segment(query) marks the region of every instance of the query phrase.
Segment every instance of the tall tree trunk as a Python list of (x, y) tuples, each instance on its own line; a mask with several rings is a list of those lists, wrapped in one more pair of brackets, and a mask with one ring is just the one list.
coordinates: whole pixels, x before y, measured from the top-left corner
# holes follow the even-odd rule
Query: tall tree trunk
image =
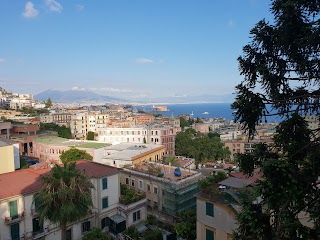
[(60, 224), (61, 232), (61, 240), (66, 240), (66, 233), (67, 227), (66, 223), (62, 223)]

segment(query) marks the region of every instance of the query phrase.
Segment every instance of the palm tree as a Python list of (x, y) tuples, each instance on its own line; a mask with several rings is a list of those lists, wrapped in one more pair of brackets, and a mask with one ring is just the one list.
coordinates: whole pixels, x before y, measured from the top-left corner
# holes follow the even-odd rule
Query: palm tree
[(37, 203), (37, 211), (39, 214), (40, 221), (43, 222), (45, 218), (54, 223), (59, 223), (61, 230), (61, 239), (66, 240), (66, 230), (67, 224), (78, 220), (87, 215), (89, 210), (93, 205), (92, 203), (91, 190), (93, 186), (90, 180), (90, 177), (80, 170), (76, 169), (76, 165), (75, 161), (70, 163), (64, 163), (63, 167), (56, 165), (52, 168), (50, 174), (42, 175), (42, 189), (34, 195), (34, 202)]

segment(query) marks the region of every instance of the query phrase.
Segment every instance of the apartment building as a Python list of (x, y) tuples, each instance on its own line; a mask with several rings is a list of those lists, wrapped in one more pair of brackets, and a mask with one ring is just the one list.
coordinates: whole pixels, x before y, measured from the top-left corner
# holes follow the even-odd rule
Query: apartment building
[(10, 139), (19, 142), (20, 155), (32, 155), (33, 151), (33, 140), (38, 137), (37, 132), (38, 132), (40, 128), (38, 124), (13, 124), (11, 130)]
[[(61, 230), (57, 224), (54, 224), (46, 220), (42, 223), (39, 222), (36, 203), (32, 201), (34, 194), (41, 189), (41, 175), (49, 173), (50, 169), (49, 165), (43, 165), (27, 169), (5, 174), (0, 174), (1, 187), (0, 192), (0, 224), (0, 239), (40, 239), (55, 240), (60, 238)], [(93, 208), (85, 217), (74, 223), (70, 223), (67, 227), (67, 239), (80, 240), (86, 232), (90, 231), (94, 227), (106, 230), (106, 229), (115, 234), (122, 231), (127, 227), (146, 219), (146, 198), (126, 205), (119, 202), (120, 194), (119, 173), (119, 169), (114, 168), (97, 163), (86, 161), (77, 161), (77, 168), (91, 176), (91, 180), (94, 186), (92, 193)]]
[(12, 129), (12, 125), (11, 122), (0, 122), (0, 137), (2, 137), (9, 138), (10, 136), (10, 130)]
[(176, 167), (174, 167), (158, 163), (151, 162), (147, 162), (140, 165), (129, 167), (124, 167), (124, 171), (121, 172), (120, 177), (120, 182), (132, 189), (145, 193), (146, 195), (148, 206), (148, 212), (166, 221), (174, 222), (175, 218), (184, 210), (192, 208), (196, 206), (195, 194), (199, 191), (198, 184), (198, 180), (202, 178), (202, 174), (187, 168), (180, 168), (181, 176), (176, 176), (174, 173)]
[(140, 114), (138, 115), (134, 115), (133, 117), (135, 125), (139, 125), (143, 124), (150, 123), (154, 122), (155, 118), (153, 115), (147, 114)]
[(71, 115), (70, 123), (70, 127), (71, 133), (73, 138), (82, 140), (86, 139), (87, 134), (88, 130), (87, 125), (87, 119), (88, 115), (87, 112), (78, 112), (80, 113), (75, 113)]
[(15, 109), (21, 109), (25, 107), (28, 108), (28, 107), (32, 107), (33, 99), (33, 98), (32, 94), (24, 94), (8, 93), (4, 95), (1, 98), (2, 105), (4, 108)]
[(69, 127), (70, 125), (71, 117), (71, 113), (65, 112), (60, 112), (62, 113), (45, 114), (41, 114), (40, 117), (40, 122), (43, 123), (54, 123), (60, 126), (64, 126)]
[(123, 143), (107, 146), (103, 147), (103, 156), (94, 160), (95, 161), (111, 166), (118, 167), (130, 166), (134, 165), (139, 165), (145, 162), (151, 161), (158, 162), (162, 160), (164, 154), (165, 154), (166, 150), (165, 146), (161, 145), (149, 144), (143, 144)]
[(38, 158), (42, 161), (47, 162), (60, 162), (60, 156), (64, 150), (66, 151), (73, 147), (83, 150), (90, 154), (93, 158), (93, 161), (97, 161), (103, 156), (104, 152), (104, 147), (109, 145), (109, 144), (92, 141), (82, 140), (72, 140), (58, 137), (54, 136), (42, 136), (34, 139), (33, 144), (33, 156)]
[(230, 151), (231, 152), (230, 157), (232, 161), (237, 154), (249, 153), (253, 151), (255, 145), (261, 143), (272, 144), (274, 140), (270, 139), (261, 139), (259, 140), (249, 140), (251, 141), (245, 140), (228, 140), (223, 142), (225, 147), (227, 147)]
[(13, 141), (9, 139), (0, 137), (0, 174), (15, 171), (15, 170), (20, 168), (19, 144), (20, 143)]
[(110, 127), (103, 129), (99, 129), (97, 140), (101, 142), (112, 143), (110, 144), (119, 143), (136, 143), (138, 144), (145, 143), (149, 144), (150, 143), (161, 145), (166, 145), (166, 154), (174, 155), (175, 149), (175, 139), (176, 133), (174, 127), (170, 126), (156, 125), (150, 124), (145, 126), (130, 128), (114, 128)]

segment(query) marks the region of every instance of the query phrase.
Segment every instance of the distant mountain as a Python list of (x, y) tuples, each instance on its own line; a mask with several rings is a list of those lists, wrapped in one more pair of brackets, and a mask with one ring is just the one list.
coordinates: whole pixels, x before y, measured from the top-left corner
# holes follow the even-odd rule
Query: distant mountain
[(69, 90), (65, 91), (53, 90), (47, 90), (38, 94), (34, 95), (34, 99), (40, 101), (45, 101), (49, 98), (55, 103), (85, 103), (85, 102), (89, 103), (100, 102), (98, 103), (105, 102), (118, 102), (116, 103), (124, 102), (129, 102), (126, 100), (120, 99), (102, 95), (94, 93), (89, 91)]

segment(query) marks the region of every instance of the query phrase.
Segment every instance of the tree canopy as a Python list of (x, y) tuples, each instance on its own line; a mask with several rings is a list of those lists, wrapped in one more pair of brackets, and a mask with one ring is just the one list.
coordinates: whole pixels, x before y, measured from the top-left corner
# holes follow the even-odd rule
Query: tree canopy
[(190, 209), (181, 213), (181, 214), (179, 217), (178, 224), (177, 222), (174, 226), (175, 232), (176, 230), (177, 235), (187, 240), (192, 240), (196, 239), (196, 225), (197, 217), (195, 209)]
[(87, 140), (94, 140), (94, 132), (90, 131), (88, 131), (87, 138)]
[(49, 108), (53, 105), (52, 102), (51, 98), (48, 98), (46, 102), (45, 103), (45, 107), (48, 108)]
[(52, 168), (50, 174), (43, 175), (41, 178), (42, 182), (42, 189), (34, 195), (34, 200), (41, 223), (46, 219), (47, 219), (54, 223), (59, 223), (61, 228), (61, 239), (66, 240), (66, 230), (67, 224), (78, 220), (87, 215), (92, 205), (91, 190), (93, 186), (90, 180), (89, 176), (85, 175), (83, 171), (76, 169), (76, 162), (71, 163), (66, 163), (62, 166), (56, 165)]
[(80, 160), (92, 160), (93, 158), (90, 154), (83, 150), (78, 149), (74, 147), (72, 147), (68, 150), (63, 152), (62, 153), (60, 156), (60, 160), (63, 162), (68, 162)]
[(223, 144), (221, 142), (219, 137), (211, 137), (211, 138), (206, 135), (199, 134), (193, 129), (188, 129), (184, 132), (178, 133), (176, 137), (175, 148), (176, 155), (184, 156), (188, 157), (195, 158), (197, 163), (207, 161), (223, 159), (229, 156), (230, 153), (228, 149), (224, 148)]
[(98, 228), (93, 228), (92, 230), (87, 233), (83, 236), (82, 240), (111, 240), (112, 238), (100, 229)]
[[(238, 216), (239, 226), (234, 235), (234, 239), (319, 239), (320, 233), (320, 199), (319, 180), (320, 166), (319, 129), (310, 130), (304, 118), (306, 114), (319, 115), (320, 105), (320, 61), (319, 57), (320, 35), (320, 21), (319, 16), (320, 2), (316, 0), (273, 0), (271, 7), (275, 20), (273, 25), (261, 19), (251, 31), (252, 41), (243, 48), (243, 55), (239, 58), (240, 72), (244, 79), (237, 87), (237, 97), (232, 106), (235, 110), (235, 119), (240, 122), (250, 137), (254, 135), (256, 125), (271, 115), (279, 115), (283, 120), (277, 128), (273, 146), (268, 146), (264, 144), (257, 145), (253, 153), (249, 153), (238, 156), (241, 169), (248, 174), (252, 174), (255, 167), (259, 167), (263, 173), (263, 180), (243, 199), (242, 210)], [(299, 217), (302, 213), (310, 217), (308, 224), (302, 222)], [(267, 109), (273, 108), (272, 113)]]
[(45, 131), (50, 130), (48, 131), (53, 131), (57, 132), (59, 137), (71, 139), (72, 137), (71, 131), (69, 127), (61, 126), (58, 125), (54, 123), (40, 123), (40, 129), (41, 131)]

